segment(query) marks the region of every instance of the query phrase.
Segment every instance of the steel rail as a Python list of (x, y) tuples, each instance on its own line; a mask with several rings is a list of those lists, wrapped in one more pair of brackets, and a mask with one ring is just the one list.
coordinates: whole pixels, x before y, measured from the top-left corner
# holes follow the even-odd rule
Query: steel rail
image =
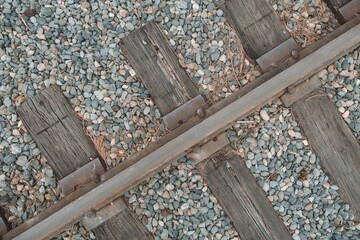
[(185, 151), (205, 139), (208, 139), (220, 133), (232, 125), (235, 121), (244, 117), (256, 110), (260, 108), (285, 91), (286, 88), (306, 79), (339, 58), (360, 45), (360, 25), (357, 25), (346, 32), (293, 65), (237, 100), (210, 116), (180, 135), (124, 170), (59, 210), (45, 219), (18, 235), (15, 239), (48, 239), (55, 235), (62, 230), (81, 219), (84, 215), (92, 209), (97, 209), (121, 195), (154, 173), (160, 171), (173, 160), (182, 156)]
[[(66, 196), (50, 207), (44, 210), (39, 214), (32, 217), (22, 224), (6, 233), (4, 236), (0, 237), (0, 239), (5, 240), (12, 239), (56, 212), (83, 195), (114, 176), (157, 149), (200, 122), (204, 119), (197, 116), (195, 116), (164, 136), (159, 139), (155, 142), (151, 143), (144, 149), (131, 156), (116, 166), (110, 169), (100, 176), (100, 182), (98, 183), (92, 181), (84, 185), (80, 188)], [(342, 25), (329, 34), (320, 39), (313, 44), (299, 51), (299, 58), (295, 59), (291, 56), (290, 56), (272, 69), (236, 91), (221, 101), (214, 104), (205, 110), (205, 116), (209, 116), (215, 113), (229, 104), (235, 101), (273, 77), (291, 66), (300, 60), (308, 56), (317, 49), (322, 47), (358, 24), (360, 24), (360, 18), (354, 18), (354, 19)], [(184, 155), (188, 153), (187, 151)]]

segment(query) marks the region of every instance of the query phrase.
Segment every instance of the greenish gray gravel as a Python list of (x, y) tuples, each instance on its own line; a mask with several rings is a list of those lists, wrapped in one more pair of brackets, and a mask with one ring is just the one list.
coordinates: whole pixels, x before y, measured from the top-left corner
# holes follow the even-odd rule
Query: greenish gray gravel
[(319, 165), (320, 161), (312, 151), (307, 140), (302, 134), (296, 120), (287, 108), (283, 108), (280, 101), (275, 101), (275, 103), (268, 105), (261, 110), (266, 112), (269, 118), (265, 121), (258, 112), (247, 118), (245, 122), (238, 122), (228, 133), (234, 147), (238, 150), (238, 154), (242, 156), (247, 166), (263, 190), (292, 235), (293, 239), (358, 239), (360, 235), (360, 226), (346, 203), (343, 202), (339, 195), (337, 186), (331, 182)]
[[(121, 39), (147, 22), (157, 22), (163, 30), (180, 61), (209, 103), (219, 101), (261, 74), (258, 68), (241, 53), (241, 48), (233, 30), (225, 23), (224, 13), (219, 7), (222, 1), (197, 0), (165, 1), (156, 0), (136, 1), (82, 1), (68, 0), (60, 1), (42, 0), (38, 1), (0, 0), (0, 206), (4, 208), (13, 227), (43, 210), (59, 198), (59, 192), (53, 172), (14, 111), (22, 102), (52, 84), (59, 85), (78, 113), (84, 120), (87, 132), (105, 146), (107, 165), (112, 167), (166, 133), (160, 114), (143, 85), (137, 81), (136, 73), (124, 58), (120, 50)], [(317, 165), (318, 159), (309, 153), (303, 141), (291, 139), (301, 139), (301, 133), (297, 130), (286, 133), (288, 127), (274, 134), (266, 133), (258, 141), (251, 135), (255, 128), (248, 126), (242, 131), (235, 127), (235, 133), (229, 132), (230, 138), (239, 149), (243, 149), (247, 163), (260, 185), (272, 199), (274, 206), (293, 233), (294, 239), (315, 233), (315, 238), (327, 238), (331, 236), (344, 239), (359, 236), (352, 222), (351, 213), (338, 197), (336, 186), (326, 184), (327, 178)], [(135, 211), (150, 230), (160, 239), (237, 239), (237, 234), (197, 171), (192, 169), (191, 161), (184, 158), (177, 163), (126, 194)], [(277, 1), (270, 1), (294, 36), (300, 36), (294, 39), (305, 45), (313, 40), (312, 30), (319, 37), (331, 31), (333, 24), (332, 16), (322, 12), (324, 6), (318, 1)], [(282, 160), (277, 160), (275, 166), (260, 164), (258, 152), (245, 150), (256, 143), (261, 146), (277, 153), (279, 142), (288, 141), (290, 136), (292, 146), (295, 163), (287, 162), (285, 167), (300, 166), (304, 161), (296, 162), (298, 157), (309, 158), (311, 175), (308, 188), (313, 199), (311, 208), (308, 201), (297, 195), (303, 186), (297, 186), (291, 177), (291, 171), (287, 170), (274, 181), (266, 182), (266, 172), (272, 171)], [(351, 69), (354, 62), (353, 73), (358, 72), (358, 56), (334, 63), (338, 71), (326, 73), (327, 92), (334, 100), (350, 126), (358, 136), (359, 115), (358, 100), (359, 79), (341, 76), (342, 70)], [(255, 115), (252, 121), (261, 122), (271, 129), (282, 119), (281, 125), (291, 126), (285, 121), (290, 118), (286, 110), (274, 105)], [(78, 224), (57, 237), (64, 239), (87, 239), (95, 237)], [(309, 210), (302, 216), (292, 205)], [(285, 186), (295, 192), (280, 194)]]
[(343, 118), (357, 139), (360, 139), (360, 86), (359, 71), (360, 73), (360, 47), (354, 51), (341, 58), (319, 73), (326, 93), (333, 101), (337, 107)]

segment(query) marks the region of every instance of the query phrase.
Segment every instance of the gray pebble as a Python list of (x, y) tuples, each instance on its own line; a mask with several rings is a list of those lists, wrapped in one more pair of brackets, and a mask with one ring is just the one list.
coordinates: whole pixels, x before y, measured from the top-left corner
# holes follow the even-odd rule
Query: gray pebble
[(133, 31), (135, 29), (133, 24), (131, 22), (127, 22), (125, 26), (126, 26), (126, 27), (129, 31)]
[(28, 160), (26, 156), (21, 156), (17, 159), (16, 164), (22, 167), (24, 167), (28, 162)]
[(3, 158), (3, 162), (6, 164), (10, 164), (16, 160), (17, 159), (13, 156), (11, 155), (7, 155)]

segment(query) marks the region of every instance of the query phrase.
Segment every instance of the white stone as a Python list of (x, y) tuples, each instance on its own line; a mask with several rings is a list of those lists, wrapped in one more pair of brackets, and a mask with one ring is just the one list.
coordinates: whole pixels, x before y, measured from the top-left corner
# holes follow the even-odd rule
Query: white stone
[(288, 129), (288, 133), (290, 137), (295, 137), (296, 133), (291, 129), (289, 131)]
[(303, 183), (304, 188), (305, 187), (309, 187), (310, 185), (308, 180), (304, 180)]
[(261, 110), (260, 113), (261, 118), (265, 121), (269, 121), (270, 117), (269, 116), (265, 110)]
[(320, 78), (324, 77), (327, 73), (327, 71), (328, 70), (324, 69), (322, 70), (318, 73), (318, 77)]
[(136, 72), (132, 69), (131, 68), (129, 72), (132, 77), (134, 77), (136, 74)]
[(182, 204), (180, 208), (183, 210), (185, 210), (189, 208), (189, 203), (185, 203), (183, 204)]
[(263, 186), (263, 189), (266, 193), (269, 189), (269, 185), (266, 181)]
[(44, 71), (46, 67), (45, 68), (45, 64), (41, 63), (37, 65), (38, 72), (39, 71)]
[(144, 114), (147, 115), (150, 113), (150, 107), (146, 107), (144, 110)]
[(223, 54), (222, 54), (219, 59), (220, 61), (225, 62), (226, 62), (226, 56)]

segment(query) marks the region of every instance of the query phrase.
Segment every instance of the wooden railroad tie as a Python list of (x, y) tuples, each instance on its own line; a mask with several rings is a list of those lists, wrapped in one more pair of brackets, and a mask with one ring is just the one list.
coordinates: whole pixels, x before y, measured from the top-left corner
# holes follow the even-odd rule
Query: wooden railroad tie
[[(59, 180), (63, 195), (68, 195), (78, 188), (91, 181), (99, 182), (101, 174), (105, 172), (105, 164), (95, 149), (93, 144), (84, 132), (81, 122), (58, 86), (53, 85), (27, 101), (20, 107), (17, 111), (24, 124), (36, 142), (39, 148), (43, 151), (46, 158)], [(103, 209), (98, 213), (94, 210), (88, 212), (85, 216), (87, 230), (92, 230), (95, 236), (99, 239), (122, 239), (126, 240), (132, 237), (136, 239), (152, 239), (152, 235), (147, 231), (146, 227), (142, 224), (133, 211), (130, 211), (121, 197), (115, 201), (123, 206), (122, 208), (113, 208), (110, 212)], [(97, 217), (95, 215), (101, 215), (102, 219), (95, 224), (90, 224), (91, 220)], [(103, 221), (111, 218), (111, 221)]]
[(196, 114), (198, 109), (206, 109), (207, 105), (204, 99), (199, 93), (198, 89), (180, 64), (169, 43), (160, 29), (156, 24), (150, 23), (139, 29), (123, 39), (122, 50), (132, 66), (135, 70), (137, 75), (150, 93), (163, 117), (166, 125), (171, 130), (177, 127)]
[[(290, 86), (304, 86), (300, 83), (305, 81), (327, 65), (360, 45), (360, 18), (354, 18), (326, 37), (306, 49), (299, 51), (296, 58), (287, 52), (281, 57), (274, 57), (277, 62), (284, 59), (281, 63), (271, 64), (271, 70), (215, 105), (208, 107), (203, 98), (197, 107), (189, 108), (190, 103), (200, 97), (198, 91), (178, 62), (164, 36), (156, 25), (150, 24), (123, 39), (123, 51), (157, 104), (161, 113), (165, 116), (172, 113), (168, 126), (172, 131), (161, 139), (117, 166), (103, 173), (99, 178), (100, 182), (89, 181), (81, 187), (65, 196), (62, 200), (33, 219), (6, 234), (3, 239), (40, 239), (49, 238), (61, 230), (82, 219), (87, 213), (89, 218), (83, 220), (86, 226), (99, 226), (99, 219), (104, 218), (111, 226), (126, 218), (114, 220), (114, 217), (124, 215), (109, 216), (107, 212), (118, 211), (122, 213), (126, 208), (121, 199), (121, 195), (173, 161), (191, 152), (189, 156), (195, 159), (197, 165), (225, 211), (232, 220), (241, 237), (267, 239), (291, 238), (288, 233), (242, 160), (226, 148), (212, 156), (211, 155), (229, 143), (223, 132), (237, 120), (243, 118), (285, 93)], [(280, 25), (274, 27), (274, 31), (281, 35), (263, 39), (272, 47), (254, 45), (249, 39), (261, 37), (264, 33), (265, 19), (273, 19), (276, 26), (278, 21), (268, 5), (261, 6), (260, 14), (254, 12), (258, 3), (247, 0), (230, 0), (226, 12), (244, 44), (246, 52), (260, 63), (259, 57), (272, 53), (279, 45), (289, 40), (288, 33), (280, 34)], [(44, 132), (59, 131), (58, 123), (71, 118), (68, 110), (58, 113), (55, 107), (57, 119), (46, 122), (46, 127), (36, 125), (39, 131), (34, 131), (34, 139), (38, 142)], [(244, 25), (237, 17), (231, 7), (248, 14), (250, 22)], [(303, 91), (294, 97), (291, 104), (309, 92)], [(210, 176), (214, 175), (221, 176), (221, 185)], [(72, 170), (68, 169), (64, 177), (71, 175), (77, 168)], [(93, 210), (103, 209), (95, 216), (91, 216)], [(351, 189), (360, 193), (358, 185), (353, 185)], [(308, 124), (305, 119), (301, 126), (305, 129)], [(323, 124), (337, 124), (336, 119)], [(343, 179), (338, 180), (344, 182), (345, 188), (350, 182)], [(47, 111), (52, 116), (48, 107), (38, 112)], [(357, 170), (358, 162), (351, 162)], [(105, 235), (108, 230), (107, 226), (102, 229)], [(244, 228), (242, 224), (249, 224), (250, 228)], [(300, 91), (291, 92), (290, 88), (289, 94), (299, 93)], [(28, 127), (30, 120), (23, 123)], [(190, 108), (188, 115), (182, 116)], [(269, 217), (274, 222), (268, 224)], [(227, 168), (225, 163), (229, 164), (231, 168)], [(339, 166), (346, 163), (342, 160)], [(238, 9), (245, 4), (244, 9)], [(256, 28), (258, 32), (251, 32)], [(344, 147), (339, 145), (335, 149)], [(318, 154), (322, 159), (320, 150)], [(238, 207), (234, 209), (235, 202)], [(250, 215), (248, 209), (252, 209)], [(324, 106), (329, 103), (325, 101)]]
[(234, 154), (228, 147), (223, 150), (213, 155), (208, 159), (200, 163), (198, 167), (209, 187), (218, 200), (224, 211), (230, 218), (241, 239), (292, 239), (288, 231), (271, 204), (263, 191), (258, 185), (254, 177), (246, 166), (244, 161), (239, 156)]
[(335, 15), (338, 21), (343, 24), (344, 23), (355, 18), (360, 16), (360, 0), (324, 0), (333, 12)]
[(315, 90), (292, 105), (292, 110), (296, 117), (305, 135), (308, 139), (312, 148), (320, 160), (320, 164), (326, 172), (339, 188), (340, 196), (349, 204), (357, 219), (360, 219), (360, 183), (358, 179), (360, 175), (360, 146), (357, 140), (341, 116), (335, 105), (323, 91), (319, 90)]
[(235, 30), (241, 41), (245, 51), (248, 56), (256, 61), (263, 71), (267, 71), (277, 66), (280, 61), (290, 56), (292, 52), (300, 50), (300, 47), (290, 35), (270, 5), (267, 0), (226, 0), (223, 9), (226, 17), (230, 24)]
[[(320, 159), (320, 164), (326, 173), (339, 187), (340, 196), (349, 204), (357, 219), (360, 219), (360, 185), (357, 180), (360, 175), (360, 145), (341, 116), (335, 105), (323, 91), (319, 77), (315, 74), (305, 81), (295, 86), (289, 87), (286, 93), (281, 96), (281, 100), (287, 108), (291, 106), (292, 111), (305, 135), (309, 140), (311, 147)], [(360, 0), (328, 0), (327, 2), (331, 7), (338, 19), (344, 26), (360, 22)]]
[[(219, 181), (227, 174), (221, 174), (221, 169), (209, 167), (213, 165), (202, 165), (200, 161), (208, 162), (207, 157), (210, 157), (210, 161), (218, 155), (211, 157), (209, 156), (229, 144), (226, 134), (225, 132), (215, 139), (212, 139), (203, 146), (197, 148), (195, 147), (189, 157), (194, 157), (195, 161), (199, 163), (198, 167), (205, 177), (210, 188), (220, 202), (225, 212), (230, 218), (242, 238), (255, 239), (291, 239), (289, 233), (276, 214), (273, 208), (267, 199), (264, 193), (255, 198), (249, 193), (252, 192), (251, 187), (255, 187), (256, 192), (262, 191), (257, 185), (256, 181), (245, 168), (247, 184), (244, 188), (235, 178), (228, 179), (229, 182)], [(195, 96), (199, 94), (197, 90), (193, 92), (193, 84), (188, 76), (184, 76), (183, 81), (180, 86), (176, 86), (175, 82), (180, 82), (175, 76), (171, 74), (178, 65), (178, 63), (174, 66), (171, 61), (166, 62), (160, 57), (164, 55), (167, 59), (171, 59), (175, 58), (165, 38), (156, 25), (152, 24), (146, 26), (123, 40), (124, 44), (122, 49), (138, 74), (140, 79), (147, 88), (151, 96), (156, 100), (161, 93), (161, 88), (157, 82), (162, 82), (161, 86), (171, 85), (173, 90), (170, 104), (165, 101), (161, 97), (158, 106), (161, 113), (166, 113), (173, 112), (178, 108), (187, 108), (185, 102), (191, 95)], [(243, 162), (237, 158), (238, 161), (232, 161), (237, 170), (244, 166)], [(158, 50), (162, 55), (156, 55), (159, 59), (155, 57), (151, 58), (151, 51)], [(189, 113), (196, 114), (196, 108), (191, 108)], [(151, 69), (154, 74), (149, 76), (147, 68)], [(222, 191), (231, 187), (234, 191)], [(267, 219), (273, 219), (271, 224), (267, 223)], [(175, 123), (183, 119), (174, 119)], [(165, 75), (163, 69), (168, 69)], [(148, 39), (156, 39), (156, 43), (152, 40)], [(161, 46), (168, 46), (163, 49)], [(161, 66), (164, 63), (167, 67)], [(169, 49), (165, 53), (164, 49)], [(189, 87), (184, 87), (181, 85), (186, 85)], [(240, 179), (245, 180), (245, 176)], [(240, 191), (244, 193), (239, 195)], [(248, 211), (252, 205), (251, 211)], [(150, 36), (146, 34), (152, 33)], [(181, 68), (181, 72), (185, 71)]]

